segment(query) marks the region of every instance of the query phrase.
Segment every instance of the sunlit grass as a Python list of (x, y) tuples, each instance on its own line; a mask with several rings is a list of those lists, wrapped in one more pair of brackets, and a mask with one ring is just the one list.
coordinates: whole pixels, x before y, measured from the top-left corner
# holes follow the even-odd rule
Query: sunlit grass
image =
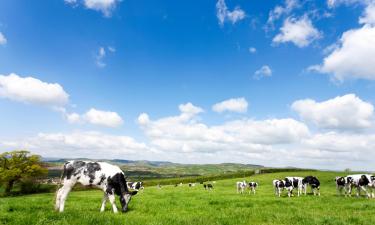
[[(41, 194), (26, 196), (0, 199), (0, 224), (132, 224), (267, 224), (375, 224), (375, 200), (362, 198), (348, 198), (336, 196), (335, 184), (333, 180), (337, 173), (331, 172), (303, 172), (266, 174), (251, 177), (251, 180), (257, 181), (260, 185), (255, 196), (247, 194), (242, 195), (236, 194), (235, 181), (243, 179), (235, 179), (216, 181), (213, 191), (205, 191), (201, 184), (189, 189), (186, 184), (182, 187), (164, 186), (160, 189), (153, 187), (147, 187), (144, 191), (133, 198), (128, 213), (113, 215), (109, 203), (105, 213), (99, 213), (102, 195), (101, 191), (88, 191), (72, 192), (67, 200), (65, 213), (57, 213), (53, 211), (54, 194)], [(274, 196), (272, 182), (273, 178), (281, 178), (288, 175), (299, 176), (312, 175), (316, 176), (322, 181), (321, 193), (320, 197), (310, 195), (299, 197), (287, 198), (285, 193), (280, 199)]]

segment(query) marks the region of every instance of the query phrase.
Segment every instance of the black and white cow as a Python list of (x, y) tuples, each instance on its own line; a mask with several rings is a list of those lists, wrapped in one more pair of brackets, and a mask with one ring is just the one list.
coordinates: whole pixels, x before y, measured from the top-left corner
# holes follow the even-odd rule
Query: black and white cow
[(285, 181), (283, 180), (273, 180), (273, 184), (275, 191), (275, 195), (279, 197), (280, 197), (282, 192), (285, 187)]
[(207, 184), (203, 184), (203, 186), (206, 190), (210, 190), (213, 189), (213, 185), (209, 183)]
[(246, 188), (247, 184), (245, 180), (244, 181), (240, 182), (242, 181), (236, 182), (237, 193), (239, 193), (243, 194)]
[(357, 188), (357, 197), (359, 197), (361, 191), (363, 191), (365, 192), (367, 197), (370, 198), (372, 197), (373, 199), (375, 196), (374, 190), (375, 188), (375, 176), (368, 174), (357, 174), (353, 175), (348, 175), (347, 178), (350, 179), (351, 179), (351, 184), (349, 187), (349, 195), (351, 195), (352, 188), (355, 187)]
[(249, 195), (252, 191), (254, 195), (256, 192), (256, 188), (258, 187), (258, 183), (256, 182), (250, 182), (248, 183), (249, 191)]
[(316, 195), (320, 196), (320, 181), (314, 176), (308, 176), (304, 178), (303, 177), (302, 183), (304, 187), (304, 192), (305, 196), (307, 192), (307, 187), (310, 186), (313, 194)]
[(343, 191), (346, 198), (347, 194), (349, 197), (349, 192), (351, 191), (351, 187), (353, 182), (353, 179), (350, 177), (336, 177), (335, 179), (336, 185), (337, 195), (341, 195)]
[(138, 190), (136, 191), (142, 190), (144, 189), (143, 182), (127, 182), (127, 185), (129, 189)]
[(286, 181), (287, 179), (289, 183), (292, 183), (293, 189), (297, 189), (297, 196), (300, 196), (302, 193), (304, 189), (304, 186), (302, 180), (303, 182), (303, 178), (301, 177), (285, 177)]
[(189, 183), (189, 185), (188, 183), (189, 187), (195, 187), (196, 185), (196, 183)]
[(117, 166), (112, 165), (105, 162), (96, 162), (74, 161), (67, 161), (64, 165), (61, 183), (64, 185), (57, 191), (55, 209), (60, 212), (64, 211), (65, 202), (69, 193), (77, 182), (85, 186), (93, 186), (103, 190), (104, 194), (100, 211), (104, 212), (106, 202), (108, 198), (112, 205), (114, 214), (115, 213), (119, 212), (115, 204), (115, 194), (119, 196), (122, 208), (122, 212), (126, 212), (132, 196), (138, 192), (136, 191), (130, 191), (128, 189), (123, 171)]

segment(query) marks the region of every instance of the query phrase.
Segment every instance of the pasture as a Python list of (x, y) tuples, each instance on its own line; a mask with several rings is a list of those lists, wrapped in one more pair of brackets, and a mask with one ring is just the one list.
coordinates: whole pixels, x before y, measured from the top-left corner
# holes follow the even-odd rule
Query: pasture
[[(135, 196), (130, 203), (129, 211), (124, 214), (113, 214), (109, 203), (104, 213), (99, 212), (102, 196), (102, 191), (77, 191), (71, 193), (66, 203), (65, 212), (60, 214), (53, 210), (54, 194), (38, 194), (26, 196), (4, 198), (0, 198), (0, 224), (93, 224), (97, 225), (104, 224), (158, 224), (162, 225), (173, 224), (279, 224), (375, 224), (375, 199), (337, 197), (334, 176), (345, 174), (333, 172), (307, 171), (303, 172), (287, 172), (256, 175), (245, 179), (260, 183), (256, 195), (242, 194), (236, 194), (235, 182), (244, 178), (219, 180), (214, 185), (214, 190), (206, 192), (200, 184), (190, 189), (186, 183), (182, 187), (164, 186), (160, 189), (153, 187), (146, 187), (144, 191)], [(309, 195), (305, 196), (288, 198), (285, 191), (281, 198), (275, 197), (271, 181), (276, 178), (282, 178), (289, 175), (294, 176), (302, 176), (313, 175), (318, 177), (321, 182), (321, 197)], [(117, 205), (120, 205), (117, 198)]]

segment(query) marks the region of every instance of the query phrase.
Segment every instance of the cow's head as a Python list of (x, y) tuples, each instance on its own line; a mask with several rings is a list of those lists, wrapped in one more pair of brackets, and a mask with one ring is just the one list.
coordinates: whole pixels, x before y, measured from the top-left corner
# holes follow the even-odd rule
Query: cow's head
[(139, 192), (137, 191), (128, 191), (126, 192), (120, 196), (120, 200), (122, 208), (122, 212), (126, 212), (128, 209), (128, 204), (129, 204), (131, 199), (133, 195), (135, 195)]
[(360, 183), (361, 181), (362, 185), (368, 185), (370, 182), (366, 175), (362, 175), (360, 181), (361, 179)]

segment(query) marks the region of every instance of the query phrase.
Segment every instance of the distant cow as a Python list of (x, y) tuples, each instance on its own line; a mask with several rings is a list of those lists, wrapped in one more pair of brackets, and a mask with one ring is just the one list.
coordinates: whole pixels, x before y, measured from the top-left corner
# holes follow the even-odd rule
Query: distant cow
[(375, 176), (368, 174), (357, 174), (353, 175), (348, 175), (347, 178), (351, 179), (351, 184), (349, 188), (349, 195), (351, 195), (352, 187), (356, 187), (357, 189), (357, 197), (359, 197), (361, 190), (365, 192), (367, 197), (370, 198), (372, 197), (373, 199), (375, 196), (374, 190), (375, 188)]
[(206, 190), (210, 190), (213, 189), (213, 185), (209, 183), (210, 184), (203, 184), (203, 186)]
[(275, 195), (279, 197), (281, 196), (282, 191), (285, 187), (285, 181), (281, 180), (273, 180), (273, 184), (275, 191)]
[(129, 189), (138, 190), (136, 191), (142, 190), (144, 189), (143, 182), (127, 182), (127, 185)]
[(102, 204), (100, 211), (103, 212), (105, 208), (105, 204), (108, 198), (112, 205), (114, 214), (118, 212), (115, 202), (115, 194), (119, 196), (122, 208), (122, 212), (126, 212), (132, 196), (138, 192), (136, 191), (130, 191), (128, 189), (123, 171), (117, 166), (112, 165), (105, 162), (96, 162), (74, 161), (69, 161), (64, 164), (62, 179), (63, 186), (57, 191), (55, 209), (62, 213), (64, 210), (65, 201), (69, 193), (73, 187), (77, 182), (85, 186), (94, 186), (103, 190), (104, 194)]
[(188, 183), (189, 187), (195, 187), (196, 185), (196, 183), (189, 183), (189, 185)]
[(248, 186), (250, 190), (249, 191), (249, 195), (252, 191), (254, 195), (256, 192), (256, 188), (258, 187), (258, 183), (256, 182), (250, 182), (249, 181)]
[(287, 177), (284, 179), (286, 179), (292, 184), (293, 188), (293, 189), (297, 189), (297, 196), (300, 196), (302, 193), (304, 189), (304, 186), (302, 180), (303, 182), (303, 178), (301, 177)]
[(310, 186), (311, 186), (311, 190), (314, 195), (316, 195), (320, 196), (320, 181), (314, 176), (308, 176), (304, 178), (303, 178), (302, 182), (304, 186), (304, 192), (305, 196), (307, 192), (307, 187)]
[(236, 182), (236, 185), (237, 193), (239, 193), (243, 194), (245, 189), (246, 189), (247, 184), (245, 180), (244, 181), (240, 182), (242, 181)]
[(351, 186), (353, 181), (351, 177), (336, 177), (335, 179), (336, 185), (337, 195), (341, 195), (344, 190), (344, 192), (345, 198), (348, 194), (349, 196), (349, 190), (350, 192)]

